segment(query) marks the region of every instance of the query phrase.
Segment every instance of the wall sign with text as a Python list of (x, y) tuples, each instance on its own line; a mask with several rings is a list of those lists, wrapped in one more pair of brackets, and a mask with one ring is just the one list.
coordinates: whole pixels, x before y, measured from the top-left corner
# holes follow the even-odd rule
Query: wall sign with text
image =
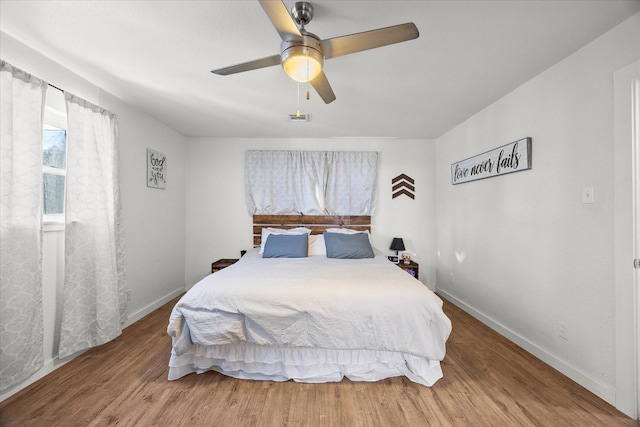
[(147, 149), (147, 187), (165, 189), (166, 187), (166, 155), (153, 149)]
[(531, 138), (527, 137), (522, 139), (475, 156), (458, 162), (451, 165), (451, 177), (453, 185), (477, 180), (506, 174), (531, 169)]

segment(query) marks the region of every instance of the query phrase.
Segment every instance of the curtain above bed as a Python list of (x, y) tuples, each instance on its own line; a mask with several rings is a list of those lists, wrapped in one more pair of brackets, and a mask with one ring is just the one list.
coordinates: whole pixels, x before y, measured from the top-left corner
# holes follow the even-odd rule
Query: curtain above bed
[(377, 188), (377, 152), (331, 151), (250, 151), (245, 152), (245, 183), (247, 207), (250, 215), (260, 214), (353, 215), (373, 215), (375, 207)]

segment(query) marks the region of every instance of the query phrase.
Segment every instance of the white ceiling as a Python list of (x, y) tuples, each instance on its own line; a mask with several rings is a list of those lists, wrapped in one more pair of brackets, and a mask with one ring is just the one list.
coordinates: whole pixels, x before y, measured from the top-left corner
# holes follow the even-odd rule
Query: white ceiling
[[(326, 106), (311, 88), (311, 100), (303, 99), (308, 85), (301, 85), (300, 112), (310, 114), (310, 123), (288, 123), (288, 114), (295, 113), (298, 104), (297, 85), (277, 66), (224, 77), (211, 74), (211, 70), (279, 53), (280, 38), (257, 1), (0, 1), (0, 30), (188, 136), (301, 138), (374, 137), (431, 139), (437, 137), (639, 11), (640, 1), (527, 0), (471, 1), (312, 1), (316, 14), (307, 29), (323, 39), (413, 21), (420, 31), (419, 39), (325, 61), (325, 71), (338, 99)], [(289, 9), (295, 1), (284, 1)]]

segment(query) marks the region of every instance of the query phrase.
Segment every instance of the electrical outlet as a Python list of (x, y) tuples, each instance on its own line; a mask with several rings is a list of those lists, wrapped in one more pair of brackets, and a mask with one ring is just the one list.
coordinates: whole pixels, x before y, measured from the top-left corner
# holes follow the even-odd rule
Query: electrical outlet
[(561, 339), (568, 340), (567, 335), (567, 323), (563, 321), (559, 321), (558, 325), (559, 327), (558, 334)]

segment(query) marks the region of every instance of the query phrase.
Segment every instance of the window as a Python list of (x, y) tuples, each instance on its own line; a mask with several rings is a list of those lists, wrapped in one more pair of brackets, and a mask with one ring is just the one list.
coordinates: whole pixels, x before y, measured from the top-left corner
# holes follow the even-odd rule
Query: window
[(43, 197), (42, 210), (44, 223), (64, 223), (66, 164), (66, 147), (67, 127), (63, 93), (50, 87), (47, 94), (44, 118), (43, 141)]
[(60, 129), (45, 125), (43, 143), (43, 215), (60, 215), (64, 214), (64, 195), (66, 168), (66, 130)]

